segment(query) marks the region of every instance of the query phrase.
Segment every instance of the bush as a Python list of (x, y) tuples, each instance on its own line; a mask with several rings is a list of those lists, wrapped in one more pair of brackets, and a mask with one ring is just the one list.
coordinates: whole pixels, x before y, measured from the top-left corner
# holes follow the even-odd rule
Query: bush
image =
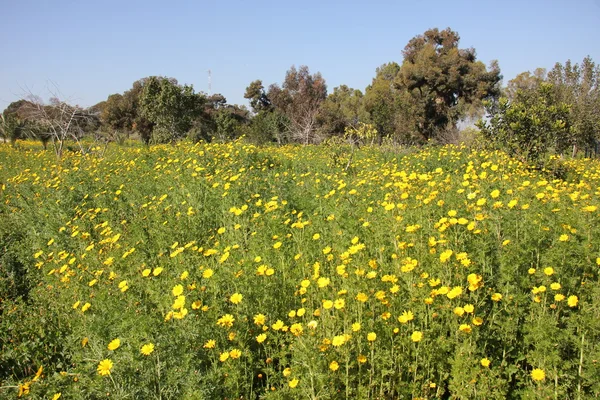
[(514, 102), (502, 97), (496, 102), (486, 102), (486, 109), (489, 120), (480, 120), (477, 125), (485, 138), (491, 142), (493, 146), (503, 149), (513, 156), (525, 162), (530, 162), (543, 165), (543, 160), (551, 154), (561, 154), (572, 142), (572, 131), (570, 127), (570, 106), (563, 103), (556, 102), (553, 95), (553, 88), (551, 84), (542, 83), (536, 91), (517, 91)]

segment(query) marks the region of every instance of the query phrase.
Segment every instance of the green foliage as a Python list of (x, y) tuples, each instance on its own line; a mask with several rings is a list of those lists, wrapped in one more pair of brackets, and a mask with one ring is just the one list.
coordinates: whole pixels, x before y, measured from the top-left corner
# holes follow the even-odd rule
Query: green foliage
[(16, 116), (12, 115), (5, 115), (3, 112), (0, 116), (0, 137), (6, 140), (10, 141), (13, 146), (19, 138), (21, 138), (23, 132), (24, 124), (23, 122), (19, 120)]
[(238, 138), (240, 134), (241, 127), (247, 123), (247, 111), (234, 106), (226, 106), (218, 109), (214, 114), (214, 118), (216, 129), (215, 135), (217, 139), (223, 142), (226, 141), (232, 141)]
[(600, 67), (588, 56), (579, 64), (572, 64), (569, 60), (563, 65), (558, 62), (548, 74), (547, 81), (553, 85), (555, 101), (571, 105), (570, 119), (572, 124), (572, 135), (573, 155), (575, 156), (578, 149), (594, 148), (600, 139), (600, 83)]
[(489, 71), (482, 62), (476, 60), (475, 49), (458, 49), (459, 35), (449, 28), (439, 32), (438, 28), (428, 30), (423, 34), (411, 39), (403, 51), (404, 61), (397, 77), (396, 84), (399, 89), (408, 91), (415, 105), (414, 126), (424, 141), (433, 140), (440, 131), (453, 126), (466, 114), (470, 107), (499, 94), (499, 83), (502, 77), (497, 63), (493, 62)]
[(288, 142), (288, 138), (286, 134), (286, 126), (290, 125), (286, 117), (276, 110), (271, 110), (269, 111), (261, 111), (253, 117), (246, 136), (250, 142), (257, 144), (261, 144), (274, 143), (283, 144)]
[(270, 99), (265, 91), (264, 87), (261, 80), (255, 80), (247, 87), (244, 96), (244, 98), (248, 99), (253, 112), (258, 114), (262, 111), (272, 110), (272, 104)]
[(180, 86), (173, 80), (157, 77), (150, 77), (144, 83), (140, 98), (140, 115), (155, 125), (151, 139), (156, 143), (172, 142), (183, 137), (191, 129), (194, 118), (200, 115), (205, 101), (204, 97), (194, 93), (193, 88), (187, 85)]
[(348, 127), (345, 129), (344, 136), (347, 139), (352, 143), (373, 144), (379, 135), (377, 130), (372, 125), (363, 123), (359, 123), (356, 128)]
[(311, 74), (308, 67), (304, 65), (297, 69), (294, 65), (287, 71), (284, 81), (281, 87), (275, 84), (271, 85), (268, 92), (268, 97), (279, 112), (285, 116), (286, 129), (289, 133), (289, 139), (305, 144), (314, 143), (317, 139), (315, 136), (318, 123), (318, 115), (320, 106), (327, 96), (327, 87), (324, 79), (319, 72)]
[(556, 101), (551, 84), (542, 83), (535, 92), (524, 91), (518, 90), (515, 96), (515, 100), (511, 101), (505, 98), (501, 98), (496, 102), (490, 102), (486, 105), (489, 121), (481, 120), (478, 125), (484, 137), (496, 146), (503, 149), (523, 161), (541, 164), (550, 154), (563, 152), (573, 141), (572, 131), (570, 123), (570, 106)]
[(371, 84), (366, 89), (364, 100), (365, 109), (369, 116), (368, 121), (373, 124), (379, 133), (380, 137), (380, 142), (385, 137), (394, 137), (399, 138), (402, 142), (402, 137), (403, 127), (407, 126), (402, 117), (405, 115), (402, 111), (407, 109), (402, 101), (402, 94), (395, 88), (394, 83), (395, 78), (401, 67), (396, 63), (389, 63), (383, 65), (377, 69), (376, 75)]
[(322, 131), (325, 136), (342, 136), (346, 128), (356, 126), (361, 121), (366, 121), (368, 117), (363, 104), (363, 95), (361, 91), (349, 88), (345, 84), (335, 88), (321, 104), (318, 118), (318, 122)]
[(533, 74), (528, 71), (520, 73), (514, 78), (509, 81), (507, 87), (503, 91), (504, 97), (506, 97), (510, 100), (516, 99), (517, 93), (519, 91), (525, 91), (525, 92), (538, 90), (540, 84), (546, 80), (546, 70), (543, 68), (537, 68)]
[[(594, 399), (600, 392), (600, 351), (599, 208), (600, 163), (573, 159), (564, 163), (569, 181), (551, 179), (501, 152), (453, 146), (429, 146), (405, 154), (385, 147), (332, 144), (342, 137), (333, 137), (327, 146), (282, 146), (261, 148), (242, 142), (119, 147), (114, 144), (102, 159), (68, 151), (60, 161), (41, 151), (39, 144), (26, 141), (16, 150), (0, 145), (0, 249), (0, 380), (0, 397), (48, 399), (61, 392), (61, 398), (312, 398), (409, 398), (510, 399), (529, 398)], [(360, 125), (350, 134), (370, 143), (375, 133), (372, 126)], [(113, 362), (108, 376), (97, 373), (102, 360)], [(235, 319), (230, 328), (217, 322), (227, 313)], [(154, 344), (152, 353), (142, 354), (144, 344)], [(265, 325), (254, 321), (258, 313), (265, 315)], [(354, 157), (351, 168), (345, 168), (350, 152)], [(240, 302), (232, 300), (235, 293), (243, 295)], [(108, 347), (118, 337), (121, 346)]]

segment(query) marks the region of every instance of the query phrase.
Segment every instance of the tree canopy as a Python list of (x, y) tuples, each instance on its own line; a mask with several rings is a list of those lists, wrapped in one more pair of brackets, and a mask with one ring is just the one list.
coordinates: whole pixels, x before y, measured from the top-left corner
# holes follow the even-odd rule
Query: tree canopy
[(458, 48), (460, 36), (449, 28), (441, 31), (435, 28), (415, 37), (408, 42), (403, 52), (404, 60), (396, 79), (396, 87), (409, 93), (414, 104), (414, 127), (424, 140), (433, 139), (439, 131), (455, 125), (467, 112), (471, 104), (500, 95), (500, 82), (502, 78), (497, 62), (492, 62), (489, 71), (483, 63), (476, 60), (476, 53), (474, 49), (462, 49)]

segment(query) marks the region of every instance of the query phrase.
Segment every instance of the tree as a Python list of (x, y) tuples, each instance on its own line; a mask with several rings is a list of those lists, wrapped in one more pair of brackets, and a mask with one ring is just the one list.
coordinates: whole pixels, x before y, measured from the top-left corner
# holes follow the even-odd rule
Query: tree
[(315, 130), (317, 126), (317, 117), (320, 105), (325, 99), (327, 95), (327, 89), (326, 84), (320, 73), (316, 73), (311, 75), (307, 66), (301, 66), (298, 70), (293, 66), (287, 71), (285, 79), (281, 88), (275, 84), (269, 86), (268, 97), (272, 102), (282, 113), (286, 118), (287, 129), (292, 137), (292, 138), (305, 144), (307, 144), (315, 140)]
[(272, 103), (264, 89), (264, 87), (261, 80), (255, 80), (247, 87), (244, 96), (244, 98), (248, 99), (253, 112), (257, 114), (262, 111), (269, 111), (272, 107)]
[(510, 100), (514, 99), (518, 90), (525, 91), (534, 91), (538, 89), (540, 84), (545, 81), (546, 75), (546, 70), (543, 68), (537, 68), (533, 74), (528, 71), (518, 74), (516, 77), (509, 81), (507, 87), (504, 92), (505, 92), (506, 97)]
[(409, 93), (415, 106), (413, 115), (416, 129), (425, 141), (435, 138), (438, 132), (454, 126), (467, 112), (472, 105), (499, 95), (500, 70), (496, 62), (492, 62), (489, 72), (483, 63), (476, 60), (475, 49), (458, 49), (459, 35), (449, 28), (442, 31), (435, 28), (411, 39), (403, 51), (404, 61), (396, 79), (396, 87)]
[(350, 88), (344, 84), (334, 89), (321, 104), (318, 116), (317, 117), (320, 128), (326, 135), (342, 136), (347, 127), (357, 127), (359, 122), (367, 120), (367, 114), (364, 108), (363, 101), (363, 93), (359, 90)]
[(23, 126), (23, 122), (15, 116), (10, 114), (6, 115), (3, 112), (0, 116), (0, 136), (5, 140), (9, 140), (12, 146), (14, 147), (18, 139), (22, 136)]
[(250, 119), (250, 123), (247, 129), (247, 136), (250, 141), (260, 144), (275, 142), (282, 145), (286, 140), (285, 133), (290, 121), (283, 115), (282, 111), (276, 108), (265, 89), (261, 80), (255, 80), (249, 84), (245, 91), (244, 97), (249, 101), (253, 114)]
[(29, 104), (26, 100), (19, 100), (9, 104), (7, 108), (0, 115), (0, 136), (5, 140), (9, 140), (12, 146), (15, 146), (17, 140), (31, 132), (27, 129), (26, 116), (26, 109)]
[(227, 105), (219, 108), (216, 112), (214, 117), (216, 128), (216, 135), (219, 140), (224, 141), (236, 139), (239, 135), (240, 127), (248, 123), (248, 110), (234, 105)]
[(123, 95), (119, 94), (109, 95), (100, 114), (103, 124), (113, 130), (124, 130), (131, 129), (131, 117), (130, 110), (128, 110)]
[(491, 101), (486, 103), (489, 121), (480, 120), (477, 124), (485, 138), (495, 145), (505, 150), (511, 155), (516, 157), (525, 162), (531, 162), (538, 165), (543, 165), (545, 157), (551, 153), (561, 153), (571, 144), (570, 106), (565, 103), (556, 101), (553, 84), (542, 83), (535, 91), (520, 90), (516, 92), (514, 100), (510, 101), (506, 98), (501, 98), (496, 102)]
[(172, 142), (183, 137), (190, 129), (195, 118), (201, 114), (206, 99), (201, 94), (195, 94), (193, 88), (187, 85), (180, 86), (174, 80), (162, 77), (149, 77), (143, 84), (139, 105), (140, 115), (155, 125), (152, 132), (155, 142)]
[[(112, 94), (108, 96), (107, 100), (96, 105), (102, 124), (116, 134), (122, 133), (128, 136), (130, 132), (135, 132), (139, 133), (141, 139), (146, 145), (150, 141), (153, 129), (155, 124), (142, 115), (140, 109), (140, 100), (144, 84), (150, 78), (143, 78), (134, 82), (131, 88), (122, 94)], [(177, 84), (177, 80), (170, 78), (171, 83)]]
[(385, 137), (400, 136), (399, 127), (408, 126), (407, 121), (402, 121), (402, 109), (401, 98), (403, 94), (396, 86), (394, 82), (400, 70), (400, 65), (394, 62), (390, 62), (382, 65), (376, 69), (376, 75), (371, 84), (366, 88), (365, 95), (363, 100), (365, 109), (368, 114), (368, 120), (375, 128), (378, 133), (378, 140), (380, 144)]
[(33, 124), (36, 128), (38, 135), (48, 137), (52, 144), (57, 158), (61, 159), (67, 139), (68, 140), (73, 140), (77, 145), (82, 153), (86, 153), (86, 149), (83, 146), (80, 140), (85, 132), (94, 129), (96, 123), (94, 115), (87, 109), (60, 99), (55, 93), (51, 93), (54, 95), (47, 104), (38, 96), (30, 94), (28, 99), (24, 102), (21, 110), (27, 122)]
[(580, 64), (572, 64), (570, 60), (563, 64), (557, 63), (548, 74), (547, 81), (553, 85), (556, 101), (571, 104), (571, 118), (573, 125), (573, 136), (572, 140), (573, 150), (573, 157), (577, 152), (579, 148), (591, 148), (599, 138), (600, 126), (600, 66), (595, 64), (589, 56)]

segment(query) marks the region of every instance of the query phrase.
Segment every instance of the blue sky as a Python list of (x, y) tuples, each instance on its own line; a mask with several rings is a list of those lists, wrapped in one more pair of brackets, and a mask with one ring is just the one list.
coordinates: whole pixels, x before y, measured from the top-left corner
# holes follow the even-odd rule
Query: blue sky
[(64, 97), (78, 104), (88, 106), (103, 100), (110, 94), (127, 91), (135, 80), (152, 75), (175, 77), (181, 83), (193, 84), (197, 91), (208, 91), (207, 70), (212, 70), (212, 92), (224, 94), (229, 103), (246, 104), (243, 94), (247, 85), (257, 78), (266, 84), (281, 83), (289, 66), (309, 65), (311, 72), (321, 71), (330, 91), (341, 83), (363, 90), (371, 81), (378, 66), (389, 61), (402, 62), (401, 51), (410, 39), (432, 27), (451, 28), (461, 35), (460, 47), (474, 47), (480, 60), (487, 64), (494, 59), (499, 60), (505, 83), (519, 73), (539, 67), (551, 68), (556, 61), (581, 61), (587, 54), (600, 63), (600, 0), (442, 1), (359, 1), (309, 0), (293, 2), (283, 1), (152, 1), (64, 1), (0, 0), (2, 21), (0, 25), (0, 111), (28, 90), (47, 99), (49, 86), (56, 85)]

